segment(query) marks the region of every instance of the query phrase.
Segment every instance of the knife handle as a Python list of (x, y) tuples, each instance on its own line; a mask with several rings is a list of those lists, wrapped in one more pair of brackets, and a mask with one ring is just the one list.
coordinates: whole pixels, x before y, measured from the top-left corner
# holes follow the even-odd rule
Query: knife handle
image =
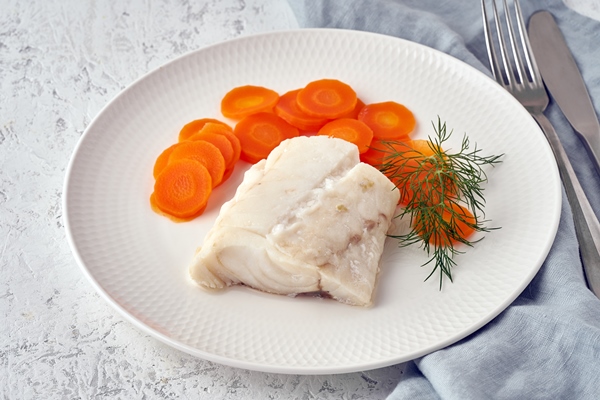
[(590, 157), (595, 165), (595, 169), (596, 173), (600, 176), (600, 128), (597, 124), (584, 131), (579, 131), (573, 126), (575, 132), (584, 140), (582, 140)]
[(531, 113), (546, 136), (555, 156), (566, 194), (572, 210), (575, 229), (579, 244), (581, 258), (588, 286), (596, 296), (600, 297), (600, 224), (584, 192), (558, 136), (550, 122), (542, 113)]

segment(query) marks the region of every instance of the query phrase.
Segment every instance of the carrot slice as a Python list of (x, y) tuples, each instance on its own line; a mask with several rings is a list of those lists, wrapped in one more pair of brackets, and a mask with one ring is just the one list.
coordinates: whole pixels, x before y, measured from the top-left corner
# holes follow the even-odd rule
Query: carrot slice
[(169, 160), (169, 158), (172, 152), (177, 145), (178, 144), (174, 144), (164, 150), (163, 151), (157, 158), (154, 165), (153, 171), (153, 175), (155, 179), (160, 173), (167, 165)]
[(212, 184), (211, 177), (208, 171), (200, 162), (189, 159), (181, 159), (173, 162), (167, 165), (159, 175), (156, 180), (153, 193), (150, 200), (153, 207), (157, 207), (162, 212), (178, 219), (188, 219), (196, 216), (203, 212), (207, 204), (212, 188)]
[(358, 115), (358, 119), (362, 121), (372, 129), (375, 137), (379, 139), (390, 140), (397, 140), (406, 139), (414, 129), (416, 122), (414, 115), (409, 109), (402, 105), (392, 101), (375, 103), (364, 106)]
[(451, 244), (456, 244), (466, 239), (475, 232), (476, 219), (469, 209), (455, 202), (447, 201), (443, 205), (435, 206), (435, 212), (439, 215), (432, 217), (422, 213), (418, 213), (414, 221), (414, 228), (417, 233), (431, 244), (438, 246), (447, 246)]
[(179, 142), (186, 140), (191, 136), (199, 131), (208, 123), (218, 124), (223, 125), (232, 129), (225, 123), (216, 119), (208, 118), (204, 118), (200, 119), (194, 120), (184, 125), (180, 132), (178, 138)]
[(166, 217), (170, 219), (175, 222), (183, 222), (190, 221), (201, 215), (207, 207), (202, 208), (199, 212), (188, 217), (183, 218), (181, 217), (177, 217), (166, 212), (160, 209), (156, 202), (156, 196), (153, 192), (150, 197), (150, 203), (152, 210), (158, 214)]
[(431, 141), (422, 139), (416, 139), (414, 140), (410, 140), (405, 142), (406, 146), (410, 150), (404, 152), (401, 157), (406, 160), (405, 167), (410, 168), (414, 170), (420, 163), (422, 163), (424, 158), (430, 157), (437, 153), (435, 145)]
[(342, 119), (337, 119), (330, 122), (325, 125), (319, 130), (318, 135), (322, 135), (339, 138), (355, 144), (359, 148), (359, 153), (363, 153), (367, 151), (373, 137), (373, 131), (364, 123), (358, 120), (350, 118), (340, 118)]
[[(232, 147), (233, 151), (232, 159), (229, 164), (226, 165), (226, 169), (223, 176), (222, 182), (226, 181), (230, 177), (234, 170), (236, 165), (240, 158), (241, 154), (241, 145), (239, 140), (233, 133), (233, 129), (227, 125), (221, 125), (217, 124), (207, 123), (201, 130), (199, 133), (216, 134), (222, 135), (224, 137), (229, 141)], [(190, 138), (190, 140), (193, 140), (195, 135)]]
[(349, 118), (358, 119), (358, 115), (362, 109), (365, 105), (365, 104), (361, 99), (357, 98), (356, 107), (355, 105), (354, 109), (347, 113), (339, 117), (340, 118)]
[(336, 79), (322, 79), (311, 82), (301, 89), (297, 96), (297, 103), (300, 109), (305, 113), (312, 116), (321, 118), (334, 119), (352, 111), (356, 107), (357, 97), (355, 91), (348, 85)]
[(214, 187), (218, 186), (221, 182), (225, 171), (225, 161), (223, 156), (217, 147), (210, 143), (202, 140), (196, 140), (194, 141), (185, 141), (178, 144), (174, 149), (169, 157), (169, 164), (182, 159), (191, 159), (200, 162), (208, 171), (211, 177), (213, 186)]
[(208, 123), (202, 129), (203, 132), (210, 133), (216, 133), (225, 136), (230, 142), (233, 148), (234, 154), (232, 163), (236, 163), (240, 159), (241, 149), (241, 145), (238, 138), (233, 134), (233, 129), (227, 125), (224, 126), (216, 124)]
[(380, 139), (373, 138), (371, 142), (368, 147), (368, 150), (360, 155), (360, 161), (366, 163), (378, 169), (382, 167), (383, 163), (383, 159), (386, 150), (384, 145)]
[(431, 169), (432, 165), (427, 162), (427, 158), (433, 156), (434, 152), (429, 145), (430, 142), (426, 140), (410, 140), (403, 142), (384, 142), (388, 148), (383, 160), (385, 166), (383, 173), (398, 186), (402, 186), (405, 195), (400, 202), (406, 204), (414, 195), (415, 189), (424, 185), (427, 178), (427, 172)]
[[(394, 150), (399, 151), (395, 154), (388, 153), (388, 160), (384, 159), (383, 173), (398, 186), (401, 192), (400, 204), (407, 204), (412, 200), (425, 203), (432, 206), (439, 204), (456, 193), (454, 182), (446, 173), (438, 173), (445, 169), (440, 163), (439, 157), (434, 157), (438, 152), (434, 144), (427, 140), (411, 140), (406, 142), (394, 144)], [(419, 198), (414, 199), (418, 192)]]
[[(197, 140), (204, 140), (216, 146), (224, 157), (225, 165), (225, 170), (222, 177), (221, 184), (227, 180), (231, 175), (239, 158), (239, 152), (235, 158), (232, 142), (225, 135), (208, 131), (201, 131), (195, 134), (189, 139), (190, 141)], [(235, 136), (231, 132), (231, 136)]]
[(237, 87), (226, 93), (221, 102), (221, 112), (225, 117), (238, 120), (255, 113), (272, 110), (279, 100), (279, 94), (273, 90), (259, 86), (248, 85)]
[(280, 144), (283, 140), (294, 137), (299, 136), (299, 130), (275, 114), (271, 113), (258, 113), (249, 116), (243, 119), (235, 126), (234, 131), (235, 136), (239, 139), (242, 148), (241, 153), (241, 159), (253, 164), (267, 157), (272, 150)]
[(395, 153), (408, 151), (409, 149), (405, 141), (392, 141), (382, 140), (374, 137), (368, 147), (368, 150), (360, 155), (361, 161), (370, 165), (376, 168), (380, 169), (387, 163), (391, 163)]
[(297, 89), (288, 92), (282, 95), (274, 109), (275, 114), (282, 118), (291, 125), (305, 132), (316, 132), (330, 120), (326, 118), (313, 117), (303, 112), (299, 107), (297, 103), (297, 96), (301, 89)]
[(225, 169), (232, 167), (232, 162), (235, 163), (233, 146), (226, 136), (216, 133), (208, 131), (202, 131), (201, 131), (191, 136), (188, 140), (190, 141), (203, 140), (208, 142), (212, 144), (217, 147), (223, 156), (225, 163)]

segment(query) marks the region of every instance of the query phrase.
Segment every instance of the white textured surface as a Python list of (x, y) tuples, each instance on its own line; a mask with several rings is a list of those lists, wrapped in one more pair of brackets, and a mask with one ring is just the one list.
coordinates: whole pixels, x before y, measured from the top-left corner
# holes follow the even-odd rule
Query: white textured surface
[[(195, 3), (184, 1), (44, 1), (0, 0), (0, 319), (0, 397), (9, 399), (116, 398), (201, 398), (205, 399), (330, 398), (374, 399), (386, 397), (401, 376), (401, 367), (390, 367), (372, 371), (331, 376), (302, 376), (262, 373), (228, 367), (202, 360), (173, 349), (142, 333), (126, 321), (98, 296), (76, 265), (65, 239), (61, 207), (62, 185), (68, 159), (79, 137), (104, 105), (135, 79), (179, 55), (222, 40), (257, 32), (294, 27), (295, 23), (288, 13), (285, 3), (277, 0), (215, 0)], [(594, 1), (579, 0), (589, 5), (587, 11), (598, 13)]]

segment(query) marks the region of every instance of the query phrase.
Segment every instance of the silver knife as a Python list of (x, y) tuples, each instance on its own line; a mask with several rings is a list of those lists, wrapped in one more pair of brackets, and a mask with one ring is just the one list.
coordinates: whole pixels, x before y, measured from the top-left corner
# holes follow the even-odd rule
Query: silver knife
[[(587, 144), (591, 154), (596, 163), (597, 170), (600, 170), (600, 164), (597, 159), (600, 154), (600, 129), (596, 115), (583, 80), (560, 31), (551, 14), (545, 11), (534, 13), (529, 21), (528, 30), (531, 46), (544, 82), (566, 117)], [(571, 204), (585, 277), (588, 285), (595, 294), (600, 298), (600, 265), (598, 261), (600, 257), (600, 228), (594, 212), (585, 196), (582, 192), (582, 202), (572, 202)], [(591, 215), (591, 221), (587, 220), (586, 215)]]
[(544, 82), (550, 93), (574, 129), (582, 138), (592, 159), (596, 165), (596, 170), (600, 175), (600, 125), (583, 79), (563, 36), (552, 15), (546, 11), (540, 11), (533, 14), (529, 21), (528, 30), (531, 46)]

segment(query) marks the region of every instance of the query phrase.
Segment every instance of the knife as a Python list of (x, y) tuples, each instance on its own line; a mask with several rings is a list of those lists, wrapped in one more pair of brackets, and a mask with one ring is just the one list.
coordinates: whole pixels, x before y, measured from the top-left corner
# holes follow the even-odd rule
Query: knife
[[(597, 118), (584, 82), (562, 35), (551, 14), (545, 11), (541, 11), (533, 14), (530, 19), (528, 29), (530, 44), (544, 83), (575, 130), (583, 139), (596, 165), (596, 169), (600, 172), (600, 165), (598, 161), (600, 153), (600, 129)], [(589, 224), (585, 217), (588, 212), (595, 220), (595, 215), (584, 194), (584, 203), (575, 202), (571, 204), (584, 272), (585, 278), (589, 287), (600, 298), (600, 275), (599, 252), (600, 230), (597, 223)]]
[(592, 159), (596, 166), (596, 170), (600, 175), (600, 125), (584, 81), (563, 36), (552, 15), (546, 11), (540, 11), (533, 14), (529, 20), (528, 31), (531, 46), (544, 82), (547, 88), (569, 122), (583, 140)]

